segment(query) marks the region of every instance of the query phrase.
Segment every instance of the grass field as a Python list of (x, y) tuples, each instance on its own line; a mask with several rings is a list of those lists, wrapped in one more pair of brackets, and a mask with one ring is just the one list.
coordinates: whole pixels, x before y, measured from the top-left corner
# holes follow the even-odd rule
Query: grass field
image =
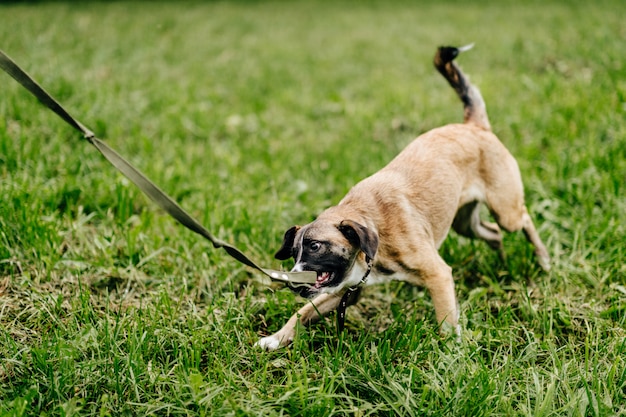
[(551, 273), (541, 273), (521, 232), (505, 236), (506, 265), (486, 245), (451, 234), (440, 251), (454, 270), (464, 329), (460, 344), (438, 336), (430, 297), (423, 289), (397, 283), (367, 289), (360, 304), (348, 310), (347, 329), (337, 340), (334, 316), (300, 332), (290, 348), (268, 353), (252, 347), (258, 338), (276, 331), (304, 301), (278, 285), (268, 287), (261, 277), (180, 226), (153, 205), (71, 129), (3, 73), (0, 78), (0, 414), (14, 416), (62, 415), (353, 416), (603, 416), (626, 415), (626, 57), (626, 4), (622, 1), (439, 2), (321, 1), (296, 2), (53, 2), (0, 4), (0, 46), (90, 128), (144, 171), (219, 237), (238, 245), (263, 265), (279, 267), (273, 256), (287, 227), (304, 223), (341, 198), (352, 184), (379, 169), (420, 132), (462, 119), (462, 107), (451, 89), (430, 64), (437, 45), (477, 43), (459, 62), (485, 96), (493, 128), (518, 160), (525, 182), (528, 205), (554, 261)]

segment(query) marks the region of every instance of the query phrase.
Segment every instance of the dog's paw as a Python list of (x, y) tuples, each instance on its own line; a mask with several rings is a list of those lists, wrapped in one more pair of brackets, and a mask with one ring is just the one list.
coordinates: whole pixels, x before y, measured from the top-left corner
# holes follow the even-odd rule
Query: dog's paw
[(289, 344), (289, 340), (287, 343), (283, 343), (283, 339), (275, 334), (270, 336), (264, 337), (257, 341), (254, 346), (262, 349), (268, 351), (273, 351), (285, 346)]
[(446, 334), (452, 337), (453, 337), (456, 342), (461, 342), (461, 338), (462, 332), (461, 326), (458, 324), (454, 326), (449, 326), (446, 330)]
[(461, 340), (462, 329), (460, 324), (452, 324), (448, 322), (443, 322), (441, 327), (440, 330), (441, 335), (446, 337), (453, 336), (457, 342), (460, 342)]
[(536, 251), (535, 253), (539, 264), (541, 268), (542, 268), (545, 273), (549, 272), (551, 268), (551, 261), (550, 257), (547, 253), (547, 251)]

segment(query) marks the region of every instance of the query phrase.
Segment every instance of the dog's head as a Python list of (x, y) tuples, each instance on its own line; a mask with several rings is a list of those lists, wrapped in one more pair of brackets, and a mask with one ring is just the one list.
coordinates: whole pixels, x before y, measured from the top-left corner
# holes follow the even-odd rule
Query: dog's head
[[(338, 223), (318, 219), (308, 225), (301, 227), (295, 226), (286, 231), (282, 246), (275, 255), (276, 259), (285, 260), (294, 257), (295, 265), (292, 271), (315, 271), (317, 275), (317, 280), (314, 286), (308, 287), (300, 286), (292, 289), (303, 297), (309, 298), (321, 292), (334, 293), (345, 287), (355, 285), (359, 282), (365, 272), (365, 265), (368, 260), (373, 260), (378, 247), (378, 236), (375, 232), (360, 224), (351, 220), (343, 220)], [(361, 252), (365, 256), (359, 256)]]

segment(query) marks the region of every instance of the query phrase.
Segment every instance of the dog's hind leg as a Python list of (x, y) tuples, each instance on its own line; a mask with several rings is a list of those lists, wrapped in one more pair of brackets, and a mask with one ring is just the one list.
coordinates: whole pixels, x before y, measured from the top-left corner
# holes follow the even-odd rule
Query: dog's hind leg
[(492, 213), (500, 227), (509, 232), (523, 230), (526, 238), (534, 247), (534, 252), (539, 264), (544, 271), (550, 271), (550, 257), (546, 248), (541, 239), (527, 210), (526, 206), (522, 203), (513, 205), (510, 200), (499, 198), (498, 194), (494, 192), (489, 199), (488, 204)]
[(480, 206), (478, 201), (473, 201), (461, 207), (458, 211), (454, 219), (452, 226), (455, 231), (461, 235), (471, 238), (478, 238), (483, 240), (493, 249), (499, 252), (501, 258), (503, 257), (502, 244), (502, 235), (500, 229), (497, 224), (480, 220)]
[(544, 271), (549, 271), (551, 266), (551, 261), (547, 249), (541, 240), (532, 220), (525, 206), (524, 208), (524, 213), (522, 216), (522, 223), (523, 221), (522, 229), (527, 239), (535, 248), (534, 252), (540, 265)]

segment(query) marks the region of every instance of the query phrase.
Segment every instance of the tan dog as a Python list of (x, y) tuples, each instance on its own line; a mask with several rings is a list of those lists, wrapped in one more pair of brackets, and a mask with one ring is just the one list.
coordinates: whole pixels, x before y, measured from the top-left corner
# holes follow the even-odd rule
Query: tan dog
[[(416, 139), (383, 169), (354, 186), (339, 204), (326, 210), (314, 222), (302, 227), (294, 226), (285, 233), (283, 245), (276, 255), (278, 259), (295, 258), (294, 271), (310, 270), (318, 272), (318, 279), (314, 287), (297, 289), (303, 296), (315, 298), (293, 315), (280, 331), (257, 342), (257, 346), (271, 350), (287, 345), (294, 339), (297, 322), (307, 325), (334, 310), (340, 305), (342, 295), (352, 288), (343, 304), (353, 304), (358, 297), (358, 288), (366, 276), (366, 286), (390, 280), (399, 280), (426, 286), (433, 300), (437, 321), (459, 333), (459, 309), (456, 299), (451, 268), (440, 257), (438, 250), (451, 227), (461, 235), (486, 241), (490, 247), (500, 251), (502, 244), (501, 228), (509, 232), (523, 230), (527, 238), (534, 246), (538, 261), (545, 270), (549, 270), (550, 258), (525, 207), (522, 180), (516, 161), (491, 130), (482, 96), (477, 88), (471, 84), (453, 61), (462, 49), (442, 46), (437, 52), (434, 61), (436, 67), (455, 90), (464, 104), (464, 124), (452, 124), (429, 131)], [(480, 202), (488, 207), (497, 224), (482, 221), (479, 216)]]

